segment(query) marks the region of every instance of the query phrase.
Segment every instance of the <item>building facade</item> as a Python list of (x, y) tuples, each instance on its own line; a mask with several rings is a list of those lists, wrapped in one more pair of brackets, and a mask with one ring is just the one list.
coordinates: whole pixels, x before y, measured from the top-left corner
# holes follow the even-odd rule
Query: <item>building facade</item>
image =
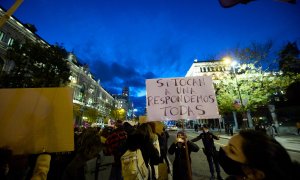
[[(29, 24), (24, 24), (22, 23), (14, 17), (11, 16), (9, 20), (1, 27), (0, 28), (0, 72), (3, 71), (8, 71), (8, 72), (12, 69), (14, 64), (13, 61), (9, 60), (5, 58), (6, 50), (17, 40), (21, 42), (25, 42), (26, 39), (32, 40), (32, 41), (41, 43), (45, 44), (49, 44), (48, 43), (35, 33), (35, 27)], [(1, 17), (5, 14), (5, 10), (0, 7), (0, 17)]]
[(90, 72), (88, 67), (80, 65), (75, 55), (70, 52), (68, 59), (70, 66), (71, 71), (70, 82), (69, 86), (73, 88), (73, 102), (75, 111), (74, 116), (76, 124), (82, 124), (83, 121), (102, 123), (104, 123), (105, 119), (110, 117), (113, 109), (115, 109), (115, 101), (112, 95), (105, 90), (100, 84), (100, 80), (95, 80), (93, 76)]
[(211, 76), (215, 84), (217, 79), (218, 80), (219, 80), (223, 78), (224, 76), (225, 75), (230, 73), (231, 67), (229, 64), (221, 60), (217, 60), (203, 61), (194, 60), (194, 61), (190, 68), (186, 74), (185, 77), (198, 76)]
[[(230, 72), (231, 70), (231, 66), (227, 63), (221, 60), (216, 60), (202, 61), (194, 60), (194, 61), (190, 68), (186, 74), (185, 77), (202, 76), (212, 76), (213, 82), (213, 83), (217, 83), (227, 76)], [(212, 127), (222, 127), (223, 129), (224, 125), (222, 119), (198, 119), (200, 120), (191, 121), (190, 124), (192, 126), (195, 124), (208, 124)]]
[[(96, 81), (93, 76), (89, 71), (88, 67), (81, 65), (74, 54), (70, 53), (67, 59), (70, 66), (71, 73), (69, 86), (73, 89), (74, 123), (78, 125), (81, 125), (83, 121), (95, 122), (102, 123), (105, 119), (110, 117), (112, 109), (114, 109), (115, 104), (114, 99), (100, 84), (100, 80)], [(7, 49), (17, 40), (21, 42), (21, 43), (28, 39), (34, 42), (42, 43), (50, 46), (48, 43), (35, 33), (36, 31), (35, 27), (29, 24), (24, 24), (22, 23), (14, 17), (10, 17), (10, 18), (0, 29), (0, 76), (2, 71), (8, 72), (13, 70), (14, 62), (11, 60), (7, 60), (5, 57)], [(4, 15), (5, 11), (0, 6), (0, 16)]]
[(129, 87), (123, 87), (121, 95), (113, 95), (114, 99), (115, 97), (116, 104), (116, 108), (119, 110), (124, 110), (125, 115), (125, 119), (127, 120), (131, 120), (132, 119), (134, 115), (133, 108), (133, 104), (130, 100), (129, 95), (130, 94)]

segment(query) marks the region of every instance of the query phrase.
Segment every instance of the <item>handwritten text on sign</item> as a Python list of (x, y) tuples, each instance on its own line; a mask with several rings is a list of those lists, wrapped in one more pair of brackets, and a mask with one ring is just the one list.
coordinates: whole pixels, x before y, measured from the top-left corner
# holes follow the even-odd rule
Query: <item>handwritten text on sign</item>
[(201, 77), (173, 78), (157, 79), (150, 79), (146, 80), (147, 100), (147, 111), (148, 121), (167, 120), (192, 119), (198, 119), (219, 118), (219, 116), (217, 104), (211, 76), (203, 76)]

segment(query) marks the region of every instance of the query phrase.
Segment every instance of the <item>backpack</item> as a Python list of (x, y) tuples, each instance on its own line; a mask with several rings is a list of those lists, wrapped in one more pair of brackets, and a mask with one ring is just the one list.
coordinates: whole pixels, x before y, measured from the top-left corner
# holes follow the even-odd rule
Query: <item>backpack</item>
[(99, 153), (97, 157), (90, 160), (86, 162), (84, 168), (84, 172), (85, 180), (109, 180), (111, 172), (113, 161), (114, 163), (114, 159), (113, 156), (105, 156), (102, 151), (101, 153)]
[(144, 180), (148, 179), (149, 173), (147, 166), (145, 163), (140, 149), (135, 150), (137, 151), (132, 151), (128, 150), (121, 156), (122, 174), (124, 180)]

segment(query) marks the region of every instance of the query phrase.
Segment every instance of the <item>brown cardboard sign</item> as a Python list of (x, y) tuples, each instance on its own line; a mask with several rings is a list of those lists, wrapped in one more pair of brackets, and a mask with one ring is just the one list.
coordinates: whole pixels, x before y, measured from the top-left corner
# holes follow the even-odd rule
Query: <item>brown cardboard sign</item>
[(12, 148), (14, 154), (27, 154), (40, 153), (44, 150), (47, 152), (53, 152), (74, 151), (74, 145), (73, 115), (72, 96), (72, 88), (19, 88), (17, 89), (0, 89), (0, 147), (5, 146)]

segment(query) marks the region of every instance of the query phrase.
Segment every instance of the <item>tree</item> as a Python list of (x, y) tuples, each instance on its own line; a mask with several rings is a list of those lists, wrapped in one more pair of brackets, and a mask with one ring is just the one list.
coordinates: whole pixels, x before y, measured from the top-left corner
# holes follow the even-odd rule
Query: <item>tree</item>
[[(258, 106), (266, 103), (267, 101), (268, 92), (265, 92), (265, 87), (268, 83), (268, 79), (266, 75), (266, 70), (270, 68), (273, 63), (270, 59), (269, 56), (273, 45), (273, 41), (267, 41), (262, 43), (254, 42), (247, 46), (242, 48), (239, 47), (234, 49), (231, 53), (234, 58), (239, 60), (240, 64), (241, 65), (232, 67), (231, 72), (225, 76), (223, 80), (217, 85), (218, 93), (218, 99), (221, 111), (221, 112), (240, 111), (240, 112), (245, 111), (248, 109), (254, 109)], [(243, 106), (241, 103), (241, 98), (243, 102)], [(262, 69), (264, 64), (265, 70)]]
[(123, 108), (117, 109), (116, 108), (112, 110), (111, 113), (111, 117), (115, 119), (116, 120), (125, 120), (126, 118), (126, 112), (124, 108), (123, 110)]
[(51, 46), (37, 42), (35, 43), (31, 41), (27, 40), (23, 45), (18, 42), (14, 43), (7, 51), (6, 55), (6, 59), (14, 63), (13, 69), (10, 71), (5, 71), (1, 73), (0, 78), (0, 88), (25, 88), (48, 87), (57, 87), (66, 86), (69, 82), (70, 68), (66, 59), (68, 54), (64, 48), (59, 45), (51, 45)]
[(256, 67), (260, 68), (264, 67), (265, 72), (267, 70), (274, 69), (273, 65), (278, 62), (272, 58), (270, 58), (270, 54), (272, 50), (273, 45), (273, 41), (269, 40), (266, 41), (261, 43), (259, 42), (251, 42), (248, 46), (240, 48), (240, 47), (234, 49), (233, 52), (233, 56), (241, 62), (241, 64), (252, 64)]
[(91, 123), (93, 123), (97, 122), (98, 118), (100, 117), (100, 113), (97, 109), (91, 108), (87, 108), (89, 107), (85, 108), (83, 112), (83, 116), (86, 116), (87, 117), (87, 121)]
[(296, 81), (289, 85), (289, 87), (287, 89), (286, 93), (287, 101), (289, 105), (297, 106), (298, 105), (299, 107), (300, 97), (300, 93), (299, 95), (300, 89), (300, 81)]
[[(248, 109), (252, 110), (262, 105), (266, 105), (268, 101), (268, 97), (272, 92), (269, 88), (269, 83), (275, 80), (274, 76), (268, 74), (269, 78), (262, 76), (267, 76), (266, 74), (261, 74), (259, 69), (256, 69), (253, 64), (242, 64), (237, 71), (237, 74), (230, 74), (222, 81), (217, 84), (217, 96), (219, 105), (222, 112), (229, 112), (233, 110), (240, 112), (244, 111)], [(239, 94), (240, 93), (242, 98), (243, 106), (241, 104)], [(235, 101), (238, 105), (235, 105)]]
[[(285, 94), (286, 91), (289, 85), (300, 80), (300, 74), (283, 74), (277, 71), (269, 71), (274, 69), (270, 67), (277, 61), (269, 57), (269, 52), (270, 54), (273, 42), (269, 41), (265, 43), (253, 43), (249, 46), (245, 48), (238, 48), (233, 53), (240, 61), (240, 65), (237, 67), (233, 67), (232, 72), (216, 84), (218, 102), (220, 111), (222, 114), (233, 111), (241, 112), (243, 115), (248, 110), (254, 111), (263, 106), (270, 105), (273, 96), (279, 93)], [(240, 99), (242, 99), (243, 104), (241, 104)]]
[(279, 66), (280, 70), (284, 73), (292, 72), (293, 73), (300, 73), (300, 60), (299, 58), (300, 52), (299, 50), (296, 42), (290, 43), (292, 42), (288, 42), (284, 47), (279, 53)]
[[(267, 105), (272, 104), (273, 96), (279, 93), (285, 94), (289, 85), (300, 80), (300, 74), (294, 75), (295, 76), (284, 75), (279, 73), (269, 72), (260, 73), (260, 69), (258, 69), (252, 64), (244, 65), (239, 68), (238, 74), (235, 75), (229, 74), (228, 77), (216, 84), (217, 93), (217, 97), (219, 108), (221, 114), (225, 114), (234, 111), (244, 114), (249, 113), (248, 109), (253, 112), (257, 111), (259, 107), (260, 108)], [(242, 98), (243, 105), (240, 104), (240, 97)], [(236, 77), (239, 81), (234, 81)], [(240, 92), (241, 96), (239, 97)]]

